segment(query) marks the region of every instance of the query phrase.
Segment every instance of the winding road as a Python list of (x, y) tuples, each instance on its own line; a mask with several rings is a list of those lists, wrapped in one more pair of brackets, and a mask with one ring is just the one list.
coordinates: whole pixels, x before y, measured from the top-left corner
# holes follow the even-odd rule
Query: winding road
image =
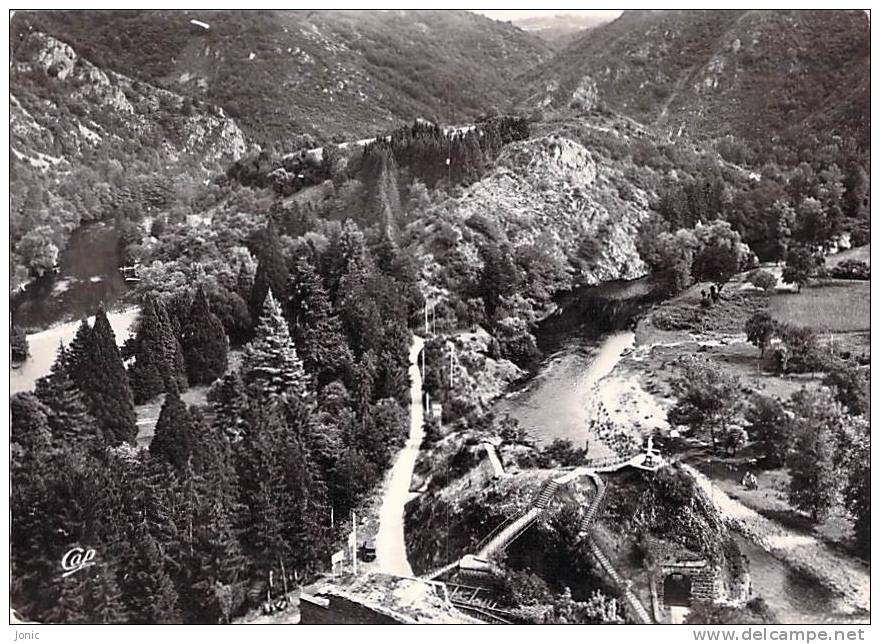
[(413, 573), (407, 555), (404, 534), (404, 521), (405, 505), (409, 497), (412, 476), (418, 454), (424, 435), (423, 417), (422, 377), (418, 365), (418, 359), (424, 343), (423, 339), (414, 335), (410, 350), (410, 367), (409, 371), (411, 386), (410, 428), (408, 440), (398, 454), (386, 481), (379, 518), (379, 526), (376, 542), (377, 567), (379, 572), (401, 576), (411, 577)]

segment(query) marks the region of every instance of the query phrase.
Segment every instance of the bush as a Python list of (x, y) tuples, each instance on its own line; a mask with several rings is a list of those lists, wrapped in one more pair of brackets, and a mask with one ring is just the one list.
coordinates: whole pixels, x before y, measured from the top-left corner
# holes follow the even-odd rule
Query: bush
[(776, 279), (774, 275), (767, 271), (763, 270), (756, 270), (751, 272), (748, 278), (748, 281), (755, 286), (765, 291), (768, 291), (776, 286)]
[(842, 279), (865, 280), (870, 280), (870, 267), (866, 262), (858, 260), (846, 260), (831, 269), (830, 274), (833, 278)]
[(552, 443), (541, 450), (538, 465), (543, 468), (575, 466), (583, 464), (586, 458), (588, 449), (581, 449), (575, 448), (572, 442), (566, 439), (555, 439)]

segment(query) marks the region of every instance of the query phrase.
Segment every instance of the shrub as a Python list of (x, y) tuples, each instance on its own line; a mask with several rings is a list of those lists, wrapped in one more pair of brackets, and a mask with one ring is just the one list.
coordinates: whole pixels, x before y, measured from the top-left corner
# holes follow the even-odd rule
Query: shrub
[(866, 262), (858, 260), (846, 260), (831, 269), (830, 273), (832, 277), (839, 279), (870, 280), (870, 267)]
[(555, 439), (552, 443), (541, 450), (538, 462), (539, 467), (546, 468), (557, 466), (563, 467), (580, 465), (584, 462), (588, 449), (583, 449), (575, 448), (572, 442), (566, 439)]
[(748, 278), (748, 281), (755, 286), (765, 291), (768, 291), (776, 285), (776, 279), (774, 275), (768, 271), (762, 270), (756, 270), (751, 272)]

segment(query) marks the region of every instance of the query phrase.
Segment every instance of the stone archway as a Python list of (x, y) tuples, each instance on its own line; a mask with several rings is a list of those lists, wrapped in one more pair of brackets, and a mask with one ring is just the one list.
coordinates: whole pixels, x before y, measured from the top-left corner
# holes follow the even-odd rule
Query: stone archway
[(690, 575), (674, 572), (670, 572), (664, 577), (663, 594), (664, 603), (668, 606), (691, 606), (691, 601), (692, 581)]

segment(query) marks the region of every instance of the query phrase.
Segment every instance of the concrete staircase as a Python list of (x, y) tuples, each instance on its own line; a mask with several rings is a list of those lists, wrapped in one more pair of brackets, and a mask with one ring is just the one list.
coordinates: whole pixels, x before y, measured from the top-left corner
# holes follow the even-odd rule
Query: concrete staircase
[(606, 486), (602, 480), (597, 474), (593, 474), (591, 477), (597, 489), (596, 494), (590, 506), (579, 524), (579, 533), (589, 533), (590, 528), (598, 513), (598, 511), (603, 501), (606, 490)]
[(618, 573), (593, 537), (589, 535), (587, 542), (593, 555), (597, 560), (605, 572), (621, 592), (627, 603), (640, 623), (645, 624), (651, 624), (652, 622), (650, 615), (636, 596), (630, 589), (628, 584)]

